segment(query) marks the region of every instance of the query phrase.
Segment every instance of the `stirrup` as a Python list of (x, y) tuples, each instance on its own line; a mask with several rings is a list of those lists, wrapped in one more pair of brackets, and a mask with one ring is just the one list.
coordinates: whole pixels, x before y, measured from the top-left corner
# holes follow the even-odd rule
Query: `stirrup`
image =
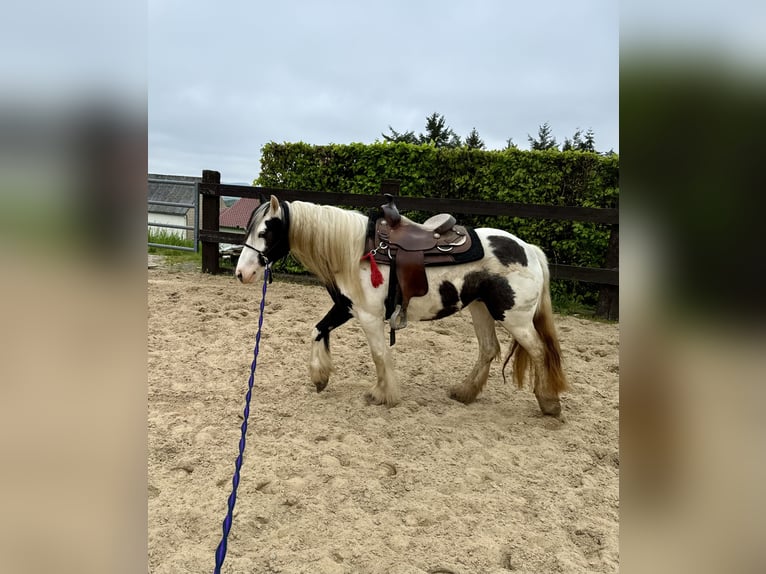
[(406, 309), (403, 313), (401, 305), (397, 305), (395, 309), (390, 318), (389, 323), (392, 330), (398, 330), (407, 327), (407, 322)]

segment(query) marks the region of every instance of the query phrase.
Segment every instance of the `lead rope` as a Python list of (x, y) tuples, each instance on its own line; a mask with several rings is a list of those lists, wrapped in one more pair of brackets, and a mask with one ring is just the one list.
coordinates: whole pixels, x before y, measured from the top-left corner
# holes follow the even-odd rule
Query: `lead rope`
[(260, 305), (260, 312), (253, 359), (251, 366), (243, 418), (243, 422), (241, 426), (241, 436), (239, 444), (239, 454), (235, 462), (235, 470), (232, 481), (233, 488), (228, 500), (228, 510), (222, 525), (223, 535), (215, 554), (216, 561), (214, 574), (220, 574), (227, 550), (227, 539), (232, 523), (237, 490), (240, 478), (240, 473), (246, 441), (247, 426), (251, 399), (260, 341), (264, 313), (265, 299), (268, 282), (270, 275), (270, 263), (265, 267), (262, 297)]

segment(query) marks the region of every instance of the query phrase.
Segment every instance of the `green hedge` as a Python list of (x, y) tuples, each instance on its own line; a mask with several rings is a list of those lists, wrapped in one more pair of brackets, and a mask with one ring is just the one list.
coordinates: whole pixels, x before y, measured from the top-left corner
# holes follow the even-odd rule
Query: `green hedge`
[[(272, 143), (263, 146), (260, 177), (253, 183), (261, 186), (378, 195), (382, 179), (397, 179), (401, 181), (401, 196), (450, 198), (589, 207), (618, 207), (619, 191), (619, 159), (617, 155), (604, 156), (591, 152), (550, 150), (532, 151), (514, 149), (491, 151), (398, 143), (353, 144), (316, 146), (303, 143)], [(609, 234), (608, 228), (600, 224), (502, 217), (462, 216), (459, 221), (478, 227), (487, 226), (505, 229), (527, 241), (539, 245), (546, 253), (552, 263), (598, 267), (603, 266)], [(558, 281), (553, 286), (554, 296), (589, 305), (596, 304), (597, 285)]]

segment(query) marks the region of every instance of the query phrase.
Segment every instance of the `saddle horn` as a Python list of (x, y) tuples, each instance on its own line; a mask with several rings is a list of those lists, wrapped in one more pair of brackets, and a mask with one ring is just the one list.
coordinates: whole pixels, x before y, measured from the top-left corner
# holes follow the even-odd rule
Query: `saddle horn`
[(384, 194), (385, 199), (389, 202), (381, 206), (384, 216), (384, 217), (391, 229), (398, 227), (401, 221), (401, 216), (395, 204), (393, 195), (388, 193)]

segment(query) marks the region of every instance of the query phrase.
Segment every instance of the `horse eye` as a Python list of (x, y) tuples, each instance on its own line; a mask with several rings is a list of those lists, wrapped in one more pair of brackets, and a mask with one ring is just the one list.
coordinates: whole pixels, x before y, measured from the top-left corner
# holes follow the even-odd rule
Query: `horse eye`
[(259, 233), (258, 234), (257, 238), (265, 238), (267, 232), (263, 231)]

